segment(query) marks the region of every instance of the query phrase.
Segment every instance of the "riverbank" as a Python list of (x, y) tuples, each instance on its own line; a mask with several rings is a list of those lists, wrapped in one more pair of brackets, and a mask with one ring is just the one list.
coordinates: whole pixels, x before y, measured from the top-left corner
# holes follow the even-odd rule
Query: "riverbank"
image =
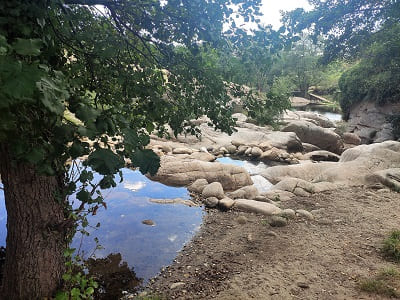
[(314, 220), (298, 218), (289, 221), (289, 225), (282, 227), (271, 227), (265, 220), (265, 216), (236, 211), (222, 212), (211, 210), (206, 216), (200, 232), (194, 238), (179, 254), (172, 265), (163, 271), (157, 279), (148, 286), (148, 291), (169, 299), (363, 299), (381, 299), (375, 295), (369, 295), (360, 291), (356, 286), (362, 278), (370, 277), (385, 268), (397, 266), (384, 260), (380, 251), (382, 241), (390, 231), (400, 227), (400, 194), (384, 189), (376, 190), (356, 187), (331, 191), (309, 197), (296, 197), (283, 202), (282, 207), (303, 208), (313, 212)]

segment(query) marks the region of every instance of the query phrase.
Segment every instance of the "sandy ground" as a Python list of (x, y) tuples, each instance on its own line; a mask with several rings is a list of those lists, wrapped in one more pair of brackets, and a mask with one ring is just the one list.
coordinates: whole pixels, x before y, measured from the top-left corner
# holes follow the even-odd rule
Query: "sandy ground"
[[(237, 211), (221, 212), (211, 209), (206, 216), (202, 228), (190, 244), (185, 247), (171, 266), (165, 269), (157, 279), (148, 286), (148, 290), (169, 299), (383, 299), (360, 292), (356, 285), (361, 278), (372, 276), (384, 268), (396, 266), (383, 258), (380, 250), (383, 240), (391, 230), (400, 228), (400, 194), (386, 190), (377, 190), (362, 188), (351, 188), (318, 195), (308, 198), (298, 197), (282, 204), (282, 208), (306, 209), (313, 212), (315, 219), (311, 221), (298, 218), (290, 221), (286, 227), (273, 228), (264, 221), (266, 217)], [(243, 223), (243, 216), (248, 220)]]

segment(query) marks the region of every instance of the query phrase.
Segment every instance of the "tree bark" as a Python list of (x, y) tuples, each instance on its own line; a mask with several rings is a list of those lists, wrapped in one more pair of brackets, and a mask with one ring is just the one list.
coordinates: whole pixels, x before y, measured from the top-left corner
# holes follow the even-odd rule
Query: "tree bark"
[(33, 165), (14, 162), (6, 146), (0, 144), (0, 173), (4, 189), (7, 219), (6, 259), (4, 267), (4, 275), (0, 293), (0, 299), (41, 299), (52, 296), (59, 286), (65, 266), (65, 260), (62, 252), (67, 248), (66, 231), (62, 226), (64, 219), (64, 201), (56, 201), (55, 194), (61, 190), (62, 185), (56, 176), (44, 176), (37, 173)]

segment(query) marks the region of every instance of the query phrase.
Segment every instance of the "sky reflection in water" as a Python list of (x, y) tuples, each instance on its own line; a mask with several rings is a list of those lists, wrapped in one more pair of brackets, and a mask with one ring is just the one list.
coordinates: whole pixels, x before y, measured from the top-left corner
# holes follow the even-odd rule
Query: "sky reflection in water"
[[(100, 221), (100, 228), (88, 230), (92, 233), (89, 237), (84, 237), (82, 248), (89, 255), (95, 247), (94, 237), (98, 237), (101, 245), (106, 249), (96, 251), (96, 257), (104, 257), (111, 253), (121, 253), (123, 260), (128, 262), (129, 266), (134, 268), (136, 275), (146, 281), (157, 274), (162, 266), (170, 264), (184, 244), (190, 240), (201, 224), (203, 212), (202, 207), (188, 207), (181, 204), (159, 204), (148, 202), (149, 198), (164, 199), (182, 198), (189, 199), (189, 195), (186, 188), (169, 187), (157, 182), (150, 181), (138, 171), (123, 168), (124, 181), (112, 189), (103, 191), (108, 209), (99, 209), (96, 216), (89, 216), (89, 223), (94, 226)], [(6, 233), (6, 215), (3, 191), (0, 195), (0, 246), (5, 245)], [(78, 233), (71, 246), (79, 249), (81, 237)], [(156, 226), (149, 226), (141, 223), (146, 219), (150, 219), (155, 222)]]

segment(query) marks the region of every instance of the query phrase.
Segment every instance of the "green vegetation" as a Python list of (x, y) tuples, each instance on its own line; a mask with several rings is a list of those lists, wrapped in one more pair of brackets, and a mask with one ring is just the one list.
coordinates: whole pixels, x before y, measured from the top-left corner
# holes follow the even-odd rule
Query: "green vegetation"
[(385, 256), (398, 262), (400, 262), (400, 230), (395, 230), (390, 233), (389, 237), (384, 240), (382, 250)]
[(376, 276), (370, 279), (363, 279), (359, 282), (359, 286), (360, 290), (364, 291), (364, 292), (376, 294), (388, 297), (396, 298), (400, 298), (400, 291), (399, 293), (400, 285), (400, 274), (397, 270), (393, 268), (389, 268), (382, 271)]

